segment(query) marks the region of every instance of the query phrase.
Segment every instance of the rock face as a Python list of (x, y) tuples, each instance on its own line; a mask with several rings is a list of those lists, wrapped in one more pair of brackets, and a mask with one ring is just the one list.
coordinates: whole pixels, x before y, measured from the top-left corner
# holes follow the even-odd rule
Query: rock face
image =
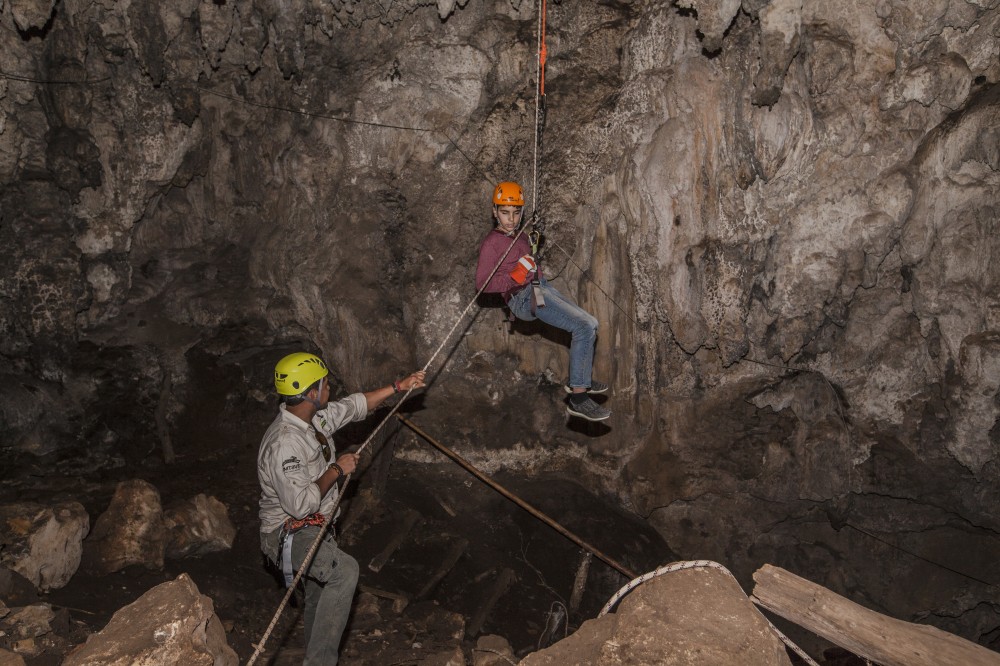
[(0, 561), (29, 580), (40, 590), (46, 591), (63, 587), (76, 572), (80, 565), (83, 548), (82, 542), (89, 532), (90, 520), (83, 506), (76, 502), (68, 502), (49, 507), (31, 503), (0, 506)]
[(110, 666), (169, 664), (184, 664), (212, 666), (235, 666), (238, 662), (236, 655), (228, 645), (222, 625), (214, 612), (211, 600), (201, 594), (188, 576), (183, 574), (175, 580), (154, 587), (136, 601), (117, 612), (106, 627), (69, 655), (63, 662), (66, 666), (101, 663)]
[(520, 662), (521, 666), (541, 666), (562, 664), (594, 665), (661, 664), (665, 666), (701, 663), (723, 666), (761, 665), (791, 666), (783, 644), (731, 576), (714, 569), (690, 569), (670, 573), (647, 581), (623, 599), (616, 612), (584, 623), (577, 632), (549, 648), (532, 654)]
[[(809, 576), (840, 593), (860, 589), (897, 617), (925, 616), (967, 638), (987, 640), (1000, 621), (979, 567), (994, 570), (999, 559), (1000, 323), (998, 268), (1000, 11), (995, 1), (910, 0), (551, 3), (538, 187), (533, 186), (535, 5), (524, 0), (404, 1), (104, 3), (65, 0), (0, 4), (0, 183), (0, 241), (11, 253), (0, 269), (0, 353), (8, 360), (0, 394), (0, 445), (46, 454), (87, 441), (86, 455), (128, 463), (222, 452), (242, 441), (246, 413), (264, 410), (274, 361), (293, 349), (319, 350), (333, 367), (337, 390), (367, 389), (429, 359), (470, 299), (476, 248), (489, 223), (488, 196), (497, 179), (519, 179), (547, 222), (546, 273), (601, 321), (596, 370), (612, 387), (613, 420), (600, 432), (566, 424), (560, 386), (568, 372), (565, 340), (528, 325), (509, 328), (489, 309), (447, 343), (441, 373), (422, 404), (438, 426), (488, 467), (560, 468), (590, 480), (651, 520), (680, 555), (724, 560), (742, 579), (766, 560)], [(898, 556), (920, 589), (900, 586), (879, 567)], [(971, 574), (938, 584), (928, 560)]]

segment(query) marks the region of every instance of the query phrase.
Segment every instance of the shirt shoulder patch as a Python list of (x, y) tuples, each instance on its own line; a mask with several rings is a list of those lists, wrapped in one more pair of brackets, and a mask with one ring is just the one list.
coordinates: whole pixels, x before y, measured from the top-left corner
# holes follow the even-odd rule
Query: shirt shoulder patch
[(296, 456), (292, 456), (282, 461), (282, 469), (285, 474), (300, 470), (302, 467), (302, 461)]

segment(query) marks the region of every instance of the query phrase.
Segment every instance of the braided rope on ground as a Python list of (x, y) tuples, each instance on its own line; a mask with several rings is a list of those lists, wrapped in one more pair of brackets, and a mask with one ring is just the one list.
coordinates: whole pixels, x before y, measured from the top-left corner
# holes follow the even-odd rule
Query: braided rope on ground
[[(736, 578), (728, 568), (716, 562), (708, 560), (696, 560), (694, 561), (682, 561), (670, 563), (638, 577), (629, 582), (615, 593), (599, 613), (598, 617), (604, 617), (625, 596), (634, 589), (644, 583), (654, 578), (665, 574), (687, 569), (712, 568), (723, 572), (733, 579), (743, 591)], [(757, 612), (767, 623), (776, 636), (810, 666), (819, 666), (816, 662), (773, 624), (759, 609), (755, 600), (748, 596)]]

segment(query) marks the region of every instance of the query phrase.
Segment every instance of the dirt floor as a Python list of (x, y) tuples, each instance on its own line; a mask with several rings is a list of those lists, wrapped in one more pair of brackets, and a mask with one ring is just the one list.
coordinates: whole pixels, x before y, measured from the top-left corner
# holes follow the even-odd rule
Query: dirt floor
[[(417, 464), (381, 456), (381, 460), (349, 487), (339, 527), (338, 543), (358, 560), (361, 570), (359, 593), (342, 651), (342, 664), (418, 664), (432, 656), (452, 652), (460, 644), (471, 657), (477, 637), (493, 633), (507, 638), (518, 657), (548, 644), (593, 616), (627, 578), (599, 560), (593, 559), (579, 608), (562, 621), (583, 555), (581, 548), (453, 463)], [(232, 549), (198, 558), (167, 559), (163, 571), (133, 567), (102, 577), (78, 572), (64, 588), (34, 597), (69, 612), (66, 641), (28, 662), (29, 666), (58, 663), (68, 647), (105, 626), (112, 614), (155, 585), (187, 572), (203, 594), (210, 597), (242, 664), (248, 659), (276, 610), (284, 592), (277, 573), (267, 566), (259, 550), (257, 512), (256, 443), (267, 422), (245, 424), (239, 447), (209, 449), (205, 454), (180, 451), (176, 462), (168, 466), (150, 456), (141, 464), (118, 464), (99, 448), (44, 458), (21, 455), (6, 459), (0, 502), (76, 499), (85, 505), (93, 523), (107, 507), (118, 481), (141, 477), (159, 488), (164, 507), (202, 492), (224, 501), (238, 532)], [(531, 478), (501, 472), (495, 479), (588, 542), (631, 569), (644, 572), (674, 558), (660, 537), (647, 525), (569, 479), (549, 475)], [(258, 664), (301, 664), (302, 640), (300, 608), (286, 608)], [(7, 603), (30, 602), (32, 591)]]

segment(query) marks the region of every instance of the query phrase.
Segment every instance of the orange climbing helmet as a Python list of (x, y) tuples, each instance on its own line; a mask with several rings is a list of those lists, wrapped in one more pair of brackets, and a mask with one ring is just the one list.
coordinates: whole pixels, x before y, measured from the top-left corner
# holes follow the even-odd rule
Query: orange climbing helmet
[(515, 182), (506, 181), (498, 184), (493, 195), (493, 201), (494, 205), (502, 206), (504, 205), (523, 206), (525, 202), (522, 187)]

